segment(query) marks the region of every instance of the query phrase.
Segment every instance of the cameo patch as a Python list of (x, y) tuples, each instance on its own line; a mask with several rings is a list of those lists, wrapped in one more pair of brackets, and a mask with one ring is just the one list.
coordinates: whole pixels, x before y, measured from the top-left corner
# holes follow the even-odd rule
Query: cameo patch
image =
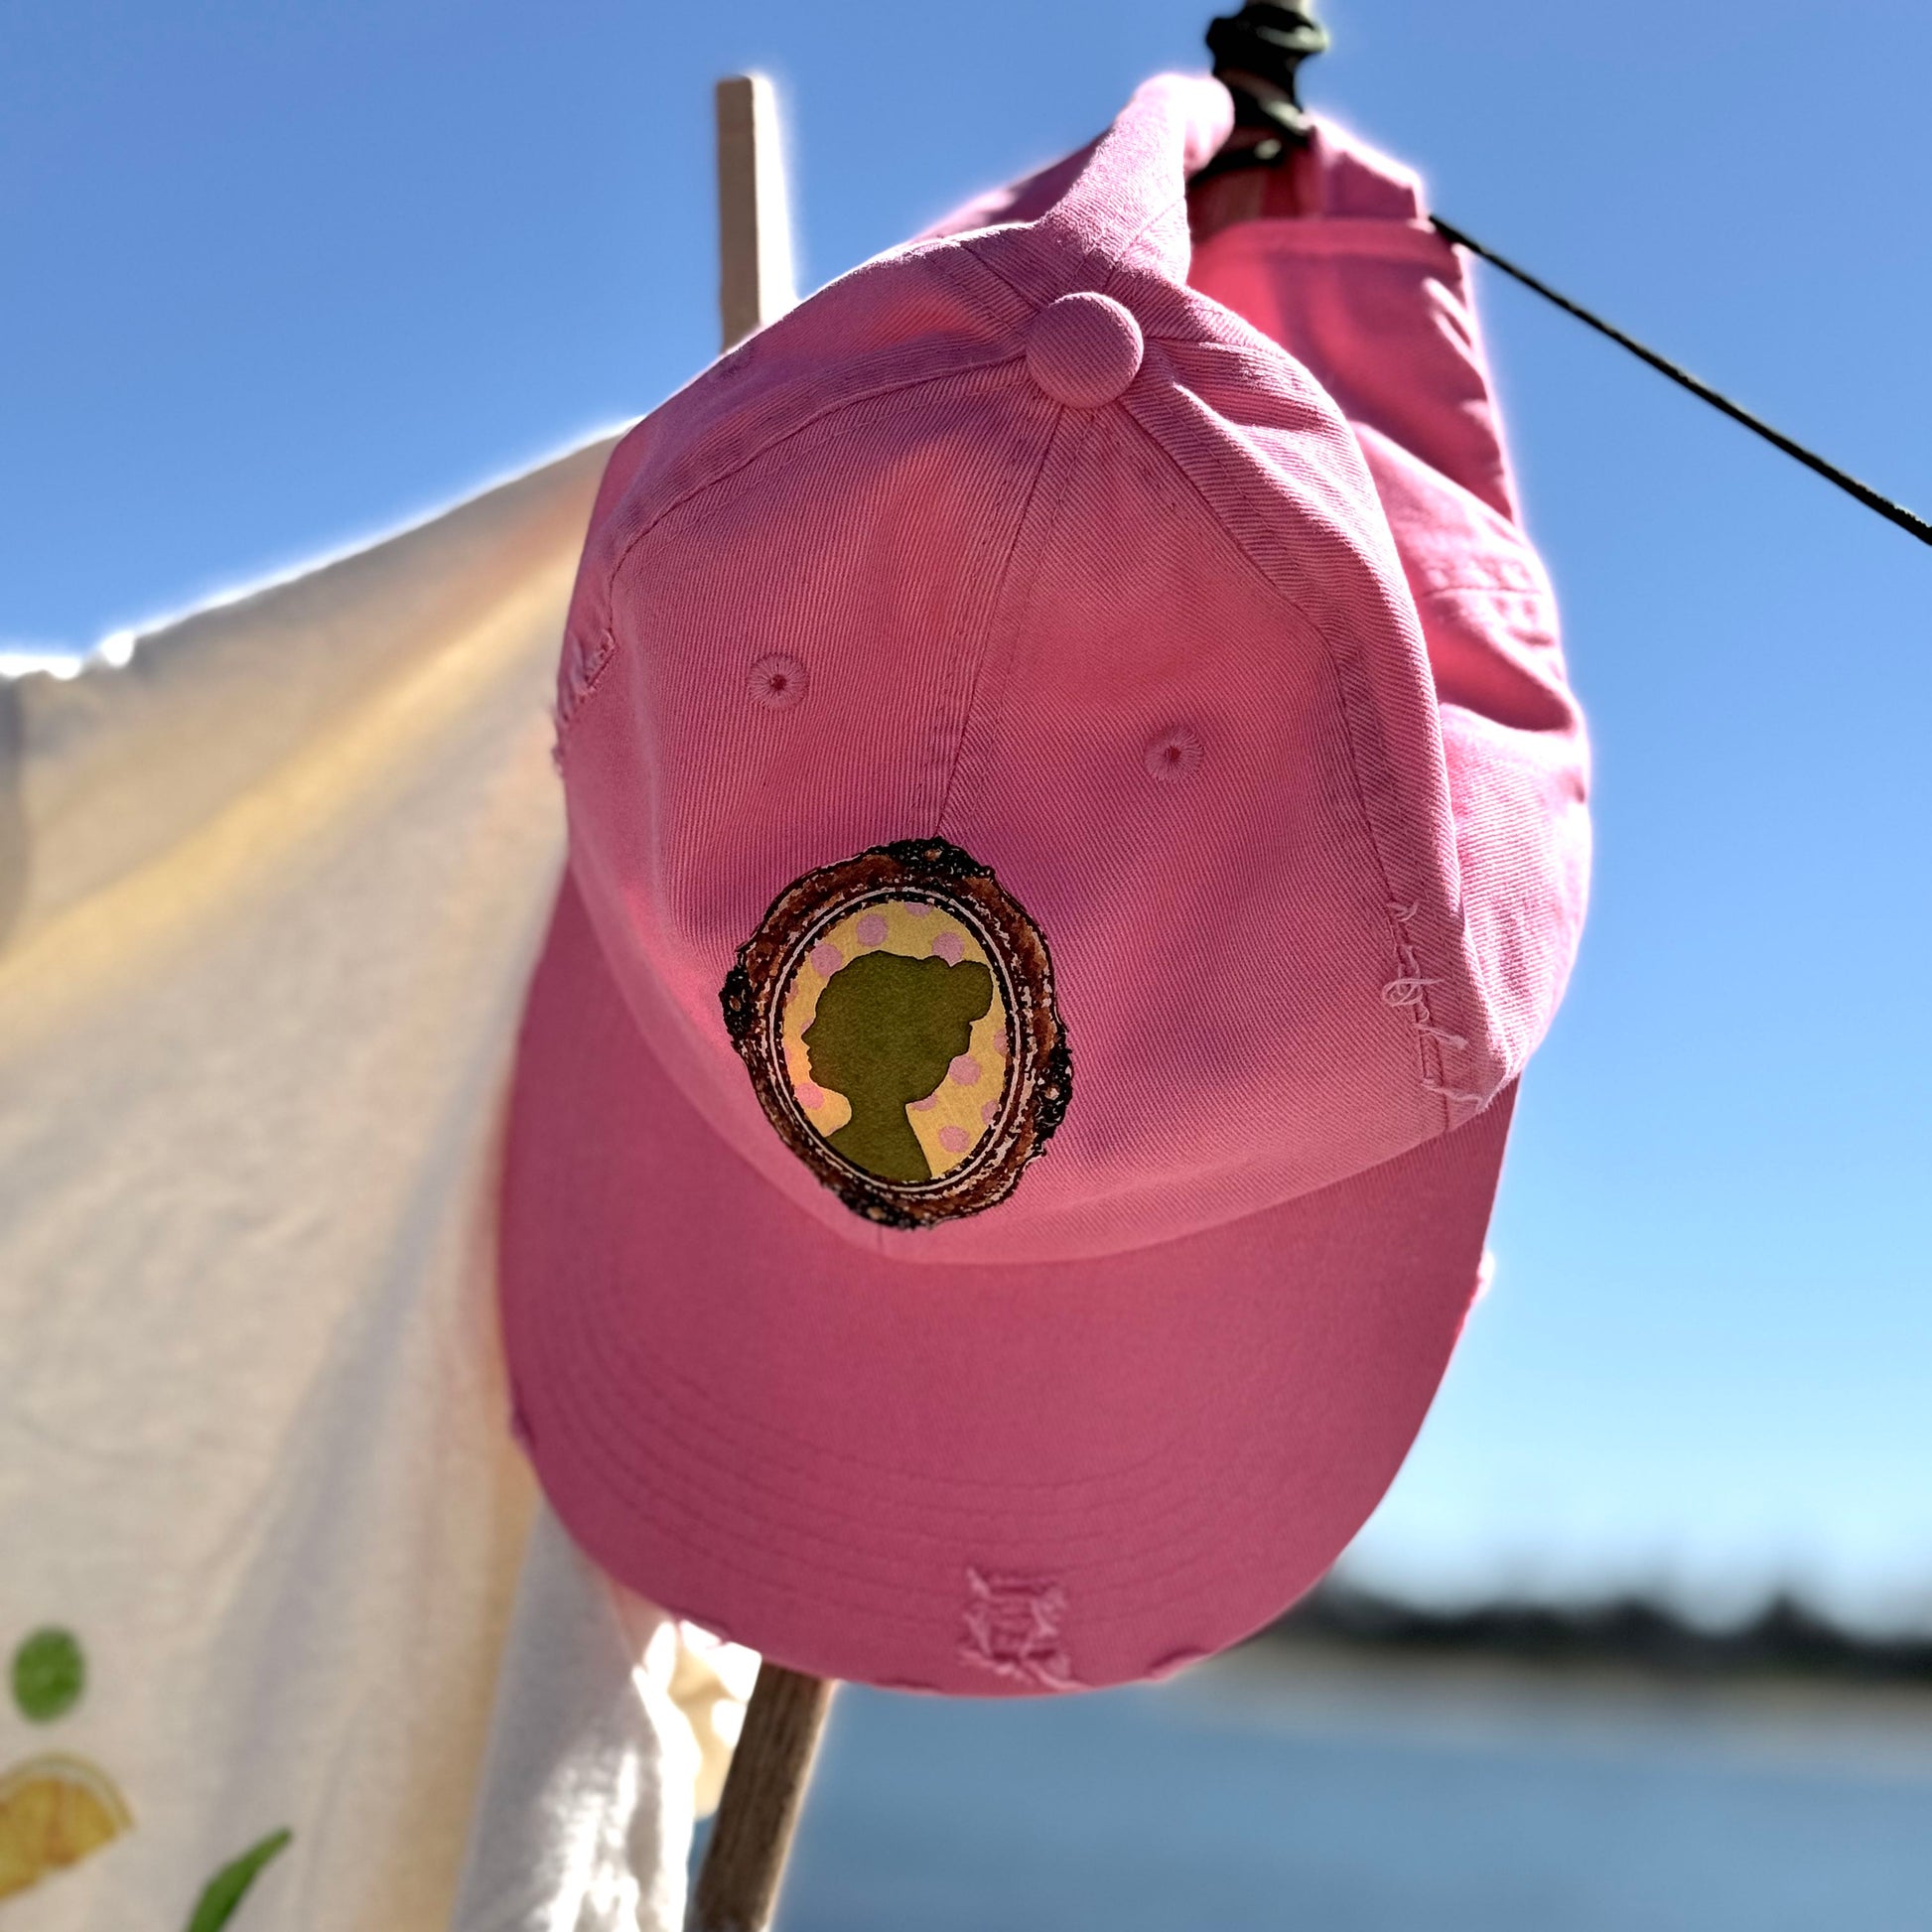
[(911, 1228), (979, 1211), (1006, 1198), (1058, 1125), (1071, 1095), (1071, 1070), (1044, 939), (1026, 912), (968, 853), (936, 838), (897, 842), (803, 876), (778, 897), (740, 953), (720, 995), (727, 1026), (766, 1115), (791, 1150), (855, 1211), (882, 1225)]

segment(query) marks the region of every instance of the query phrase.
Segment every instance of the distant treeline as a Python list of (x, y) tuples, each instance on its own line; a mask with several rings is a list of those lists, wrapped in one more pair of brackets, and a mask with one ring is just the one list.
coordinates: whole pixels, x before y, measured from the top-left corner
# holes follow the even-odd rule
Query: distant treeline
[(1847, 1629), (1788, 1594), (1773, 1597), (1748, 1621), (1715, 1630), (1692, 1623), (1666, 1604), (1634, 1595), (1575, 1606), (1499, 1600), (1460, 1608), (1427, 1607), (1330, 1581), (1264, 1632), (1260, 1641), (1333, 1644), (1414, 1655), (1482, 1656), (1548, 1666), (1626, 1665), (1674, 1677), (1796, 1676), (1839, 1681), (1932, 1685), (1932, 1634), (1873, 1635)]

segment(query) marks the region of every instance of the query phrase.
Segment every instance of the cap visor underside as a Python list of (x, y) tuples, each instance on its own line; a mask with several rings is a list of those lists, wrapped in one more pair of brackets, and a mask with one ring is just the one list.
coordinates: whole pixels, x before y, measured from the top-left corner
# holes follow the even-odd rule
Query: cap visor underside
[(668, 1609), (803, 1672), (956, 1695), (1021, 1694), (1142, 1680), (1227, 1646), (1275, 1616), (1326, 1570), (1380, 1499), (1420, 1427), (1471, 1299), (1515, 1089), (1457, 1131), (1340, 1184), (1195, 1236), (1098, 1259), (1028, 1266), (904, 1263), (846, 1242), (786, 1199), (712, 1132), (654, 1060), (628, 1017), (574, 887), (566, 881), (530, 996), (514, 1084), (504, 1192), (501, 1289), (505, 1338), (520, 1427), (549, 1501), (584, 1550), (616, 1579)]

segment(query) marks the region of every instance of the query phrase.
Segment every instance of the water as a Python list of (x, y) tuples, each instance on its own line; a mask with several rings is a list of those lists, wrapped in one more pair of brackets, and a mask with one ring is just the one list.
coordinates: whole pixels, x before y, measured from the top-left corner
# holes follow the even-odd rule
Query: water
[(1566, 1685), (1494, 1669), (1392, 1667), (1244, 1652), (1171, 1686), (1039, 1703), (960, 1704), (841, 1690), (779, 1915), (781, 1932), (1221, 1932), (1280, 1927), (1339, 1932), (1902, 1932), (1932, 1927), (1932, 1700), (1918, 1694), (1691, 1693), (1607, 1682)]

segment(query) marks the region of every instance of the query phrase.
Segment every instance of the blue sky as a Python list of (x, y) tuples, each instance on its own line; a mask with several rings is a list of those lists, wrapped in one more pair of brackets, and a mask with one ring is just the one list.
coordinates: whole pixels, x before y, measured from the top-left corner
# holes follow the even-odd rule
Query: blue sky
[[(1410, 1465), (1355, 1552), (1363, 1573), (1434, 1590), (1660, 1583), (1718, 1608), (1789, 1580), (1866, 1615), (1932, 1614), (1932, 1062), (1925, 829), (1932, 818), (1932, 555), (1528, 296), (1489, 277), (1480, 288), (1532, 525), (1555, 574), (1597, 747), (1599, 861), (1591, 925), (1570, 1001), (1527, 1085), (1493, 1240), (1501, 1267)], [(1148, 71), (1196, 64), (1207, 8), (1169, 0), (987, 0), (964, 12), (839, 1), (699, 8), (579, 0), (544, 6), (343, 0), (326, 8), (10, 0), (0, 36), (0, 642), (74, 645), (414, 515), (662, 398), (714, 351), (710, 82), (759, 66), (785, 89), (803, 281), (826, 280), (984, 185), (1086, 139)], [(1309, 71), (1308, 96), (1424, 169), (1442, 210), (1923, 510), (1931, 510), (1929, 13), (1896, 0), (1826, 13), (1780, 0), (1687, 0), (1648, 32), (1604, 11), (1505, 1), (1332, 0), (1336, 50)]]

